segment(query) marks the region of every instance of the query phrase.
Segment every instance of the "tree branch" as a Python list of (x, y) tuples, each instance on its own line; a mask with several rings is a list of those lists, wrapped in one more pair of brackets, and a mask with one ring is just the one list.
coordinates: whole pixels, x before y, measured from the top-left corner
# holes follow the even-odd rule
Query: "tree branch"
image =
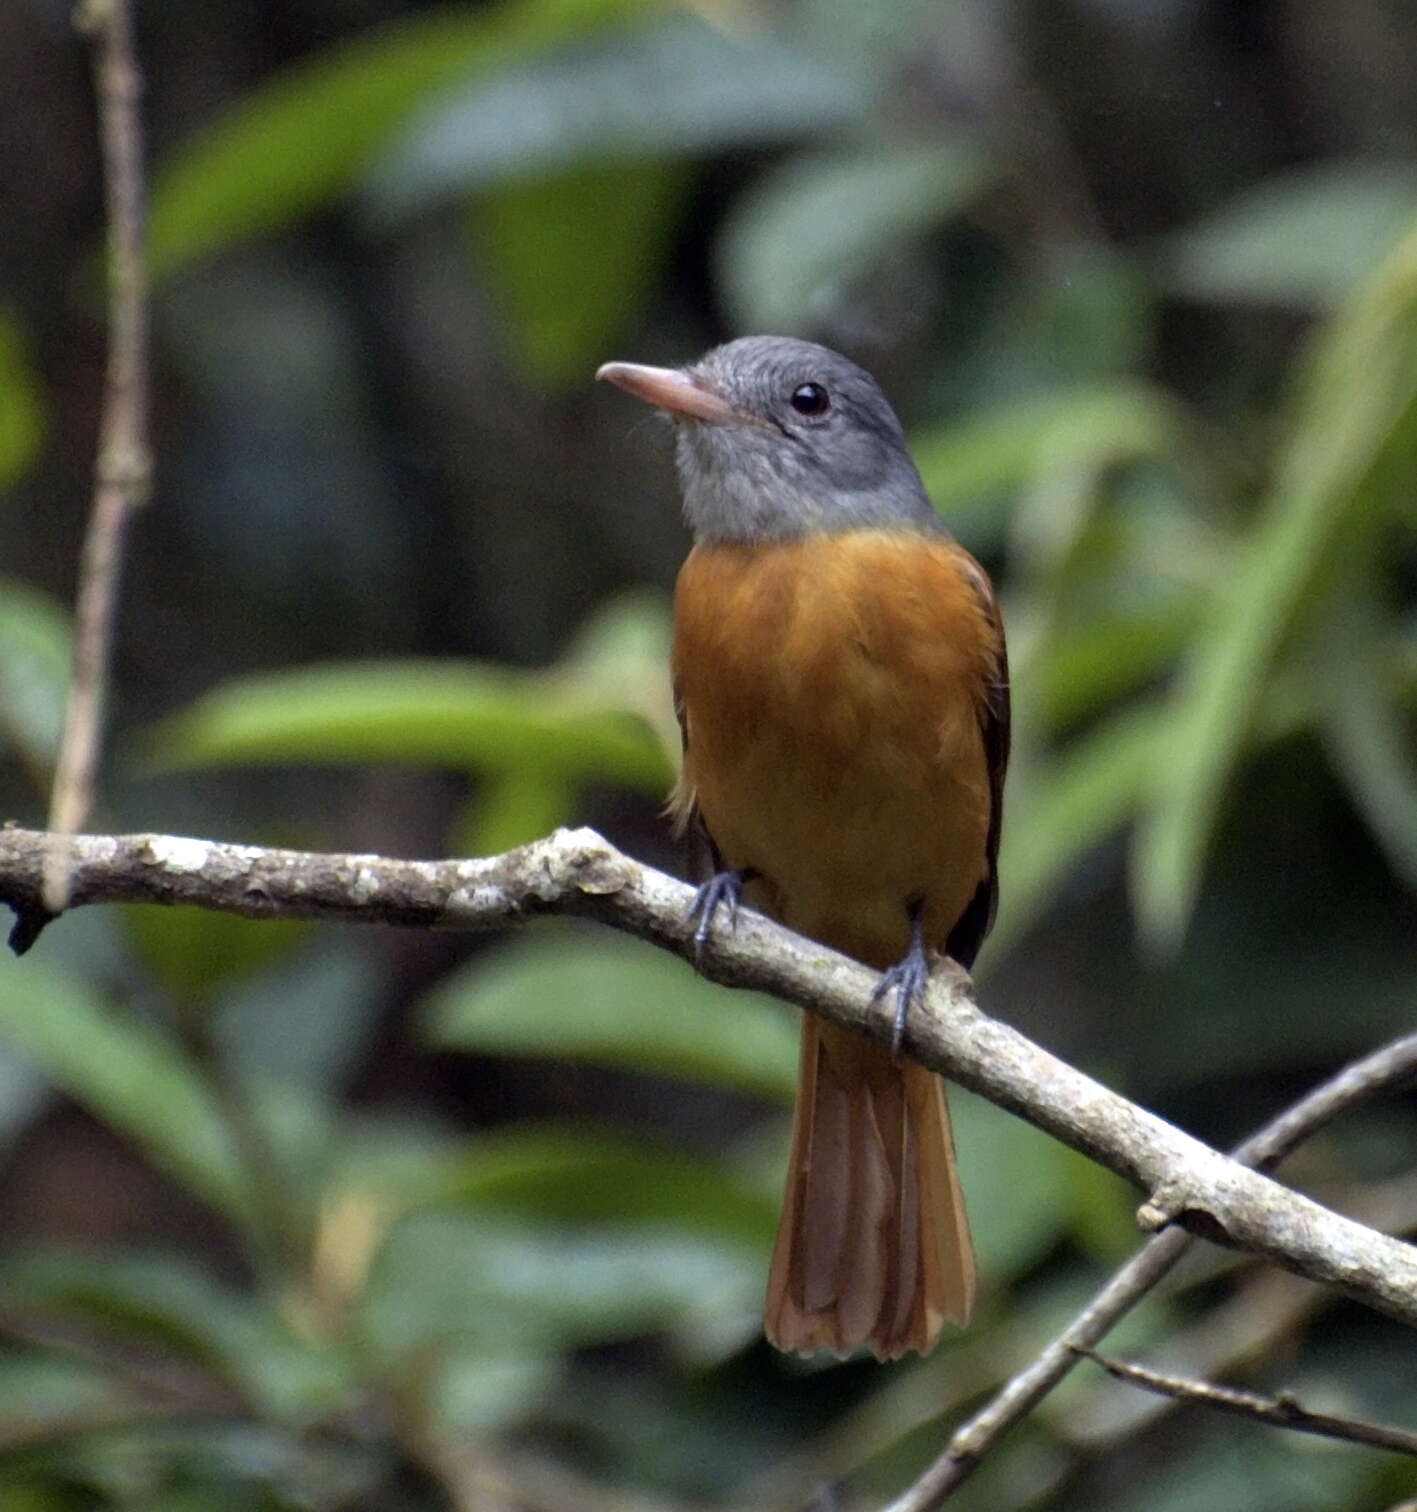
[[(689, 959), (694, 949), (686, 918), (690, 888), (625, 856), (590, 830), (566, 831), (493, 858), (430, 862), (294, 852), (155, 835), (74, 837), (71, 901), (189, 904), (256, 917), (282, 916), (460, 929), (495, 929), (551, 912), (595, 918)], [(928, 1002), (910, 1022), (906, 1046), (913, 1057), (1040, 1127), (1151, 1194), (1141, 1213), (1148, 1226), (1176, 1223), (1333, 1287), (1401, 1321), (1417, 1327), (1417, 1249), (1347, 1219), (1240, 1166), (1084, 1075), (974, 1006), (961, 976), (937, 982)], [(877, 977), (864, 966), (745, 910), (732, 934), (720, 932), (703, 952), (702, 970), (713, 981), (772, 992), (885, 1045), (891, 1038), (891, 1006), (870, 1001)], [(17, 909), (19, 944), (27, 940), (26, 922), (42, 912), (43, 833), (14, 829), (0, 832), (0, 899)]]
[(1376, 1447), (1417, 1456), (1417, 1432), (1360, 1419), (1314, 1412), (1303, 1407), (1291, 1393), (1270, 1397), (1206, 1381), (1191, 1380), (1160, 1373), (1137, 1364), (1108, 1357), (1089, 1349), (1080, 1349), (1076, 1352), (1096, 1363), (1114, 1377), (1145, 1390), (1179, 1401), (1193, 1402), (1275, 1426)]
[[(953, 1433), (944, 1451), (886, 1512), (929, 1512), (970, 1476), (993, 1446), (1073, 1370), (1082, 1352), (1098, 1343), (1175, 1265), (1192, 1245), (1192, 1236), (1179, 1228), (1157, 1235), (1132, 1257), (1025, 1369), (1013, 1376), (977, 1414)], [(1238, 1163), (1262, 1170), (1271, 1168), (1318, 1129), (1353, 1108), (1417, 1076), (1417, 1033), (1394, 1041), (1343, 1069), (1237, 1146), (1231, 1157)]]
[[(1174, 1374), (1222, 1379), (1268, 1356), (1277, 1348), (1292, 1350), (1318, 1312), (1339, 1298), (1289, 1273), (1270, 1268), (1255, 1269), (1242, 1257), (1229, 1257), (1210, 1269), (1217, 1272), (1246, 1266), (1251, 1274), (1223, 1301), (1169, 1344), (1156, 1366)], [(1053, 1428), (1069, 1446), (1096, 1455), (1139, 1432), (1148, 1430), (1178, 1405), (1175, 1401), (1100, 1386), (1059, 1412)], [(1417, 1232), (1417, 1176), (1345, 1187), (1345, 1204), (1350, 1216), (1383, 1232), (1410, 1238)]]
[(51, 838), (44, 888), (45, 909), (50, 916), (61, 913), (68, 903), (68, 837), (86, 822), (93, 802), (125, 534), (129, 519), (148, 497), (152, 473), (148, 439), (148, 318), (143, 246), (145, 203), (142, 130), (139, 109), (142, 87), (127, 0), (85, 0), (76, 13), (76, 25), (95, 36), (95, 78), (104, 173), (109, 275), (108, 356), (92, 510), (82, 550), (76, 603), (72, 678), (51, 800)]

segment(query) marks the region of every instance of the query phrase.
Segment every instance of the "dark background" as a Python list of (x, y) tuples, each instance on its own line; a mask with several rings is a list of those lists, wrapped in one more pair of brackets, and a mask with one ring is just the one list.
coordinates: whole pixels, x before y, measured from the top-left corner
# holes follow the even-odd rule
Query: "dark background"
[[(665, 427), (590, 375), (608, 357), (679, 363), (730, 335), (770, 328), (827, 340), (872, 368), (897, 404), (938, 507), (1001, 585), (1014, 665), (1016, 725), (998, 930), (979, 963), (984, 1006), (1210, 1142), (1225, 1143), (1412, 1019), (1417, 831), (1412, 460), (1417, 418), (1417, 19), (1401, 0), (713, 3), (682, 11), (645, 0), (515, 0), (486, 6), (149, 0), (137, 8), (152, 170), (154, 498), (132, 531), (115, 663), (109, 760), (95, 827), (418, 856), (490, 852), (580, 821), (657, 866), (683, 865), (657, 813), (676, 756), (666, 677), (668, 593), (683, 550)], [(941, 1422), (1017, 1367), (1133, 1246), (1135, 1193), (990, 1108), (955, 1099), (985, 1286), (979, 1323), (922, 1365), (811, 1367), (773, 1357), (756, 1334), (794, 1064), (788, 1013), (703, 986), (678, 964), (595, 931), (541, 925), (503, 942), (109, 909), (61, 922), (0, 974), (0, 1504), (11, 1508), (795, 1506), (828, 1481), (871, 1506), (939, 1447)], [(88, 57), (63, 4), (12, 0), (0, 10), (0, 804), (22, 824), (42, 823), (68, 660), (68, 610), (87, 509), (104, 359), (99, 178)], [(958, 1498), (973, 1508), (1379, 1508), (1417, 1490), (1398, 1459), (1158, 1407), (1083, 1370)], [(1410, 1341), (1393, 1325), (1212, 1251), (1128, 1324), (1118, 1349), (1396, 1421), (1417, 1411)], [(1323, 1199), (1392, 1228), (1417, 1220), (1411, 1103), (1386, 1102), (1312, 1142), (1291, 1175)]]

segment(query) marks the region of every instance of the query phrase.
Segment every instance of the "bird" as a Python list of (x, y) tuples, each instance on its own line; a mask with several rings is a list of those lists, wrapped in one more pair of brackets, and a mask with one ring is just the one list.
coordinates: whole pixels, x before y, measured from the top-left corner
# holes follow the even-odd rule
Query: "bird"
[(845, 356), (807, 340), (758, 334), (726, 342), (683, 369), (607, 361), (595, 375), (656, 407), (672, 420), (684, 516), (694, 541), (676, 580), (672, 672), (684, 759), (668, 808), (678, 830), (701, 834), (713, 866), (691, 909), (698, 949), (745, 901), (790, 928), (880, 971), (877, 998), (895, 998), (891, 1048), (804, 1012), (789, 1167), (763, 1311), (766, 1337), (780, 1351), (848, 1356), (864, 1348), (883, 1361), (932, 1350), (945, 1322), (967, 1325), (976, 1293), (975, 1263), (942, 1078), (900, 1055), (909, 1020), (941, 955), (968, 970), (994, 919), (1010, 707), (1007, 655), (998, 601), (985, 570), (946, 532), (912, 460), (900, 422), (876, 380)]

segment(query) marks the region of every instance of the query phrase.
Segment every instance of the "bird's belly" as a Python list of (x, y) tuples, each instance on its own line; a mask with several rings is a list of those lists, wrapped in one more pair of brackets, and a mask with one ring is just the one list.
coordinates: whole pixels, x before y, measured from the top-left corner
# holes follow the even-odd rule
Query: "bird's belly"
[[(990, 799), (973, 663), (951, 643), (948, 624), (882, 623), (915, 612), (909, 593), (873, 609), (818, 587), (819, 576), (799, 574), (782, 622), (737, 635), (722, 616), (697, 630), (680, 614), (676, 663), (687, 732), (685, 780), (727, 865), (761, 874), (750, 898), (795, 929), (875, 965), (888, 965), (906, 952), (911, 904), (923, 906), (927, 942), (941, 948), (985, 875)], [(772, 605), (772, 584), (759, 584), (753, 603)]]
[[(709, 737), (703, 760), (693, 761), (693, 781), (704, 820), (729, 866), (760, 872), (759, 901), (789, 926), (875, 964), (886, 964), (902, 956), (908, 942), (908, 908), (918, 900), (925, 908), (927, 939), (939, 946), (967, 906), (979, 883), (987, 823), (987, 793), (971, 780), (968, 760), (952, 765), (946, 753), (926, 754), (920, 733), (867, 724), (860, 740), (844, 742), (825, 730), (821, 709), (799, 721), (781, 706), (763, 708), (721, 752)], [(689, 719), (700, 728), (714, 724), (691, 714)]]

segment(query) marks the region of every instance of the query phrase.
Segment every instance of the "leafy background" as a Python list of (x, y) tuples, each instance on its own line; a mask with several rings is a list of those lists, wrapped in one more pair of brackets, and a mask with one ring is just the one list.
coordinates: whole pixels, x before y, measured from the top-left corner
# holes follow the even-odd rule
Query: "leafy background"
[[(1337, 1063), (1412, 1022), (1417, 843), (1414, 449), (1417, 435), (1417, 22), (1403, 0), (1069, 0), (1049, 5), (857, 0), (518, 0), (427, 6), (393, 0), (146, 0), (137, 8), (149, 86), (159, 488), (131, 546), (102, 826), (418, 856), (495, 851), (575, 819), (662, 866), (680, 863), (656, 813), (676, 756), (665, 682), (667, 596), (682, 549), (663, 428), (588, 379), (607, 356), (676, 362), (743, 330), (794, 330), (851, 350), (895, 396), (939, 509), (1003, 585), (1019, 720), (1003, 860), (1004, 907), (979, 978), (988, 1006), (1207, 1139), (1228, 1142)], [(923, 1364), (812, 1366), (773, 1357), (756, 1333), (792, 1089), (793, 1025), (782, 1008), (705, 987), (678, 964), (600, 932), (541, 926), (499, 943), (113, 909), (63, 920), (28, 960), (0, 965), (0, 1504), (19, 1509), (795, 1506), (826, 1482), (868, 1506), (925, 1462), (950, 1415), (998, 1383), (1135, 1243), (1132, 1192), (989, 1107), (956, 1099), (985, 1281), (980, 1321)], [(38, 823), (56, 742), (102, 364), (99, 196), (87, 62), (59, 0), (12, 0), (0, 10), (0, 532), (0, 795), (6, 815)], [(1417, 1491), (1396, 1459), (1157, 1408), (1082, 1372), (958, 1498), (971, 1508), (1373, 1508)], [(1383, 1418), (1417, 1414), (1410, 1342), (1377, 1318), (1211, 1254), (1127, 1325), (1124, 1347)], [(1323, 1197), (1397, 1226), (1417, 1220), (1411, 1105), (1387, 1104), (1315, 1143), (1293, 1175)]]

